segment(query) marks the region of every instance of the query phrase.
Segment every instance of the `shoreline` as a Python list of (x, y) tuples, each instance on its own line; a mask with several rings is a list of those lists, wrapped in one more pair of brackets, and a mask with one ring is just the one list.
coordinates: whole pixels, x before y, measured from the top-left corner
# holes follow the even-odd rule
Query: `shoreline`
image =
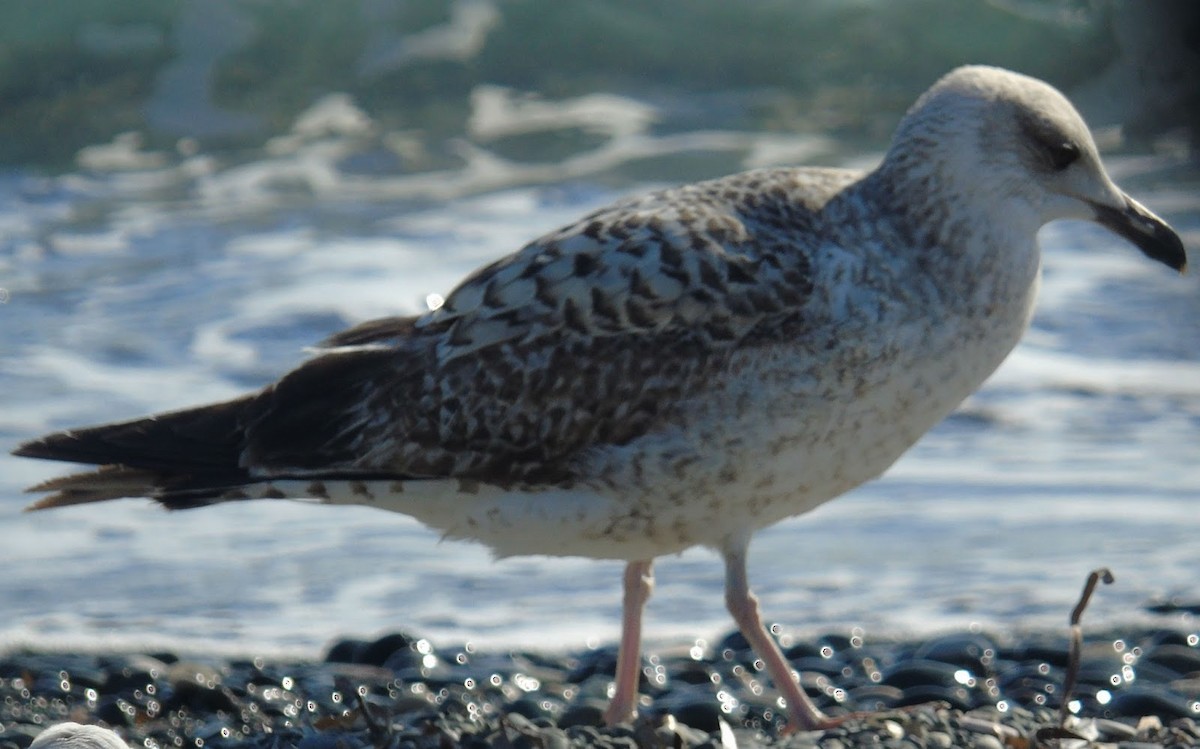
[[(722, 746), (732, 736), (738, 745), (823, 746), (1013, 746), (1057, 725), (1068, 652), (1066, 631), (997, 635), (967, 630), (911, 640), (838, 633), (792, 642), (785, 650), (809, 694), (830, 714), (864, 710), (884, 711), (828, 731), (784, 735), (774, 692), (755, 669), (754, 658), (735, 633), (700, 649), (694, 642), (649, 650), (642, 663), (642, 717), (635, 726), (601, 727), (600, 722), (615, 663), (615, 645), (563, 653), (462, 647), (439, 649), (420, 637), (395, 632), (370, 640), (343, 639), (329, 646), (322, 659), (224, 656), (173, 652), (78, 652), (8, 649), (0, 654), (0, 745), (24, 749), (44, 727), (66, 720), (111, 726), (131, 745), (167, 747), (366, 746), (582, 746)], [(1100, 744), (1200, 745), (1200, 637), (1195, 629), (1166, 627), (1086, 632), (1075, 693), (1075, 732)]]

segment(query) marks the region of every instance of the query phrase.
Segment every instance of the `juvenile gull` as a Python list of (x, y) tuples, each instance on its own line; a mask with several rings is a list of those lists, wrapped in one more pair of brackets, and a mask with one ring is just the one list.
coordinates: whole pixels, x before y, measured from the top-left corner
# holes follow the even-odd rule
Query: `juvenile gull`
[(836, 724), (813, 705), (763, 624), (746, 576), (747, 545), (755, 530), (809, 510), (880, 474), (992, 373), (1018, 341), (1032, 314), (1041, 261), (1035, 234), (1045, 222), (1065, 218), (1096, 220), (1170, 268), (1184, 270), (1183, 243), (1161, 219), (1118, 189), (1105, 173), (1086, 125), (1065, 97), (1045, 83), (1003, 70), (975, 66), (952, 71), (923, 95), (902, 119), (884, 161), (872, 172), (811, 168), (763, 169), (650, 194), (601, 209), (471, 274), (432, 313), (370, 321), (331, 337), (322, 353), (262, 390), (235, 400), (126, 422), (55, 433), (19, 446), (14, 454), (98, 465), (97, 471), (50, 480), (30, 490), (49, 493), (32, 510), (142, 495), (173, 509), (260, 498), (307, 498), (335, 504), (362, 504), (411, 515), (449, 538), (479, 540), (500, 556), (536, 554), (625, 559), (623, 627), (610, 723), (636, 714), (641, 614), (652, 587), (652, 559), (700, 544), (724, 555), (726, 606), (782, 694), (793, 729)]
[(128, 745), (114, 731), (94, 725), (83, 725), (73, 722), (64, 722), (55, 725), (38, 734), (29, 746), (29, 749), (128, 749)]

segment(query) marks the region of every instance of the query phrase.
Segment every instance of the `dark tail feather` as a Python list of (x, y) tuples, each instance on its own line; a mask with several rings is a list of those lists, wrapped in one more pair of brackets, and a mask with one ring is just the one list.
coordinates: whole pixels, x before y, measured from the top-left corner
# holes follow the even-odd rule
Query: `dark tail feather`
[[(399, 473), (363, 471), (356, 466), (357, 446), (364, 419), (364, 400), (387, 391), (388, 383), (398, 376), (395, 351), (387, 347), (366, 347), (315, 357), (265, 390), (234, 400), (123, 422), (57, 432), (23, 444), (13, 452), (19, 456), (97, 465), (99, 470), (51, 480), (30, 490), (55, 492), (29, 508), (40, 509), (126, 497), (147, 496), (174, 510), (254, 497), (248, 486), (286, 478), (403, 478)], [(366, 344), (412, 327), (408, 318), (390, 318), (377, 325), (366, 325), (338, 340), (338, 344)], [(262, 471), (274, 467), (269, 479), (257, 470), (253, 475), (246, 466), (251, 463)]]
[(29, 488), (29, 493), (55, 492), (26, 507), (26, 512), (135, 496), (153, 496), (161, 479), (160, 474), (116, 465), (108, 465), (94, 471), (55, 478)]
[(20, 445), (13, 453), (18, 456), (99, 465), (116, 464), (145, 469), (163, 469), (226, 470), (237, 467), (242, 442), (243, 416), (256, 396), (247, 396), (232, 401), (151, 416), (135, 420), (53, 433)]
[(257, 396), (248, 396), (236, 400), (119, 423), (53, 433), (20, 445), (12, 454), (19, 456), (100, 465), (96, 471), (56, 478), (30, 488), (30, 492), (55, 492), (30, 506), (30, 511), (125, 497), (151, 497), (174, 509), (219, 502), (221, 491), (254, 481), (239, 463), (243, 442), (245, 417)]

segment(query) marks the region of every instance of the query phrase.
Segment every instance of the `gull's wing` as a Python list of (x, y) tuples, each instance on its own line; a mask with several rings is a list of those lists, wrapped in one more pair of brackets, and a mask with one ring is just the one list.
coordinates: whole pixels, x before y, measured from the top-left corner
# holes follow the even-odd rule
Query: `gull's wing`
[[(597, 211), (470, 275), (450, 293), (440, 308), (417, 319), (397, 318), (363, 325), (333, 339), (333, 343), (356, 346), (400, 339), (393, 367), (404, 369), (356, 399), (369, 406), (337, 427), (340, 433), (357, 435), (353, 467), (417, 477), (456, 477), (501, 484), (565, 483), (577, 478), (578, 458), (591, 447), (626, 444), (657, 429), (712, 383), (738, 349), (796, 338), (815, 318), (805, 314), (813, 291), (813, 229), (822, 206), (860, 175), (836, 170), (763, 170), (647, 195)], [(247, 447), (256, 466), (299, 466), (312, 449), (291, 450), (286, 439), (264, 440), (261, 428)]]
[(439, 360), (445, 362), (491, 346), (526, 343), (557, 333), (577, 341), (614, 336), (651, 336), (672, 330), (690, 332), (717, 348), (740, 341), (765, 317), (801, 306), (811, 290), (807, 254), (801, 250), (813, 212), (794, 193), (797, 170), (761, 170), (657, 193), (602, 209), (472, 274), (448, 296), (443, 307), (419, 320), (416, 327), (435, 327), (446, 331), (438, 345)]
[[(326, 341), (332, 348), (260, 392), (238, 400), (129, 422), (53, 434), (22, 446), (16, 454), (109, 466), (69, 484), (59, 479), (39, 488), (61, 492), (60, 504), (142, 494), (163, 499), (176, 495), (198, 505), (236, 485), (286, 476), (415, 479), (461, 478), (505, 485), (572, 482), (578, 457), (591, 446), (624, 445), (654, 430), (710, 383), (737, 349), (796, 336), (806, 324), (804, 309), (813, 288), (804, 228), (812, 222), (812, 210), (788, 188), (797, 182), (793, 170), (770, 170), (665, 191), (599, 211), (471, 275), (448, 296), (443, 307), (420, 318), (391, 318), (361, 324)], [(830, 194), (854, 178), (831, 179)]]

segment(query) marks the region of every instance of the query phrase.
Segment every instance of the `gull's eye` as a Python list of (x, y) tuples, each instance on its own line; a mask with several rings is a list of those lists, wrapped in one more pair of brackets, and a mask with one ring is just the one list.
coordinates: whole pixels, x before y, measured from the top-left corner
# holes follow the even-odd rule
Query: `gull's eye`
[(1055, 171), (1063, 171), (1073, 163), (1080, 157), (1080, 150), (1077, 145), (1069, 141), (1059, 143), (1047, 144), (1047, 153), (1051, 165)]

